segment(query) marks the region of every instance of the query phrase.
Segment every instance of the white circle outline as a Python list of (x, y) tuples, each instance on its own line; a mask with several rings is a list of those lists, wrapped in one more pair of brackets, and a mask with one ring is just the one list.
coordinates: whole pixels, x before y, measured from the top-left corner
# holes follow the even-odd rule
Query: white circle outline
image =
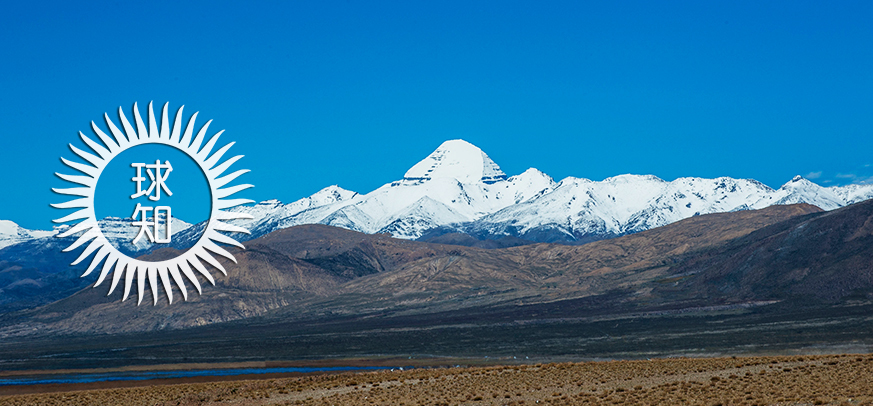
[[(107, 136), (92, 120), (91, 127), (102, 143), (98, 143), (79, 132), (80, 138), (97, 155), (81, 150), (70, 143), (69, 148), (90, 165), (61, 158), (63, 164), (87, 176), (54, 173), (61, 179), (84, 186), (76, 188), (52, 189), (56, 193), (81, 197), (67, 202), (51, 205), (60, 209), (79, 208), (76, 212), (54, 221), (59, 224), (81, 219), (79, 223), (60, 233), (56, 237), (68, 237), (82, 232), (78, 239), (63, 251), (68, 252), (92, 241), (71, 265), (76, 265), (96, 252), (82, 278), (87, 276), (105, 259), (100, 275), (93, 287), (99, 286), (114, 268), (111, 287), (107, 296), (112, 294), (123, 274), (125, 278), (123, 302), (128, 298), (133, 280), (137, 279), (138, 305), (142, 303), (146, 278), (149, 283), (155, 306), (158, 300), (158, 276), (171, 305), (173, 300), (171, 277), (187, 301), (187, 292), (182, 274), (192, 283), (201, 295), (202, 289), (192, 267), (215, 286), (215, 281), (202, 262), (209, 264), (227, 275), (226, 271), (212, 254), (218, 254), (236, 263), (234, 256), (216, 243), (228, 244), (244, 249), (244, 245), (218, 231), (250, 233), (248, 229), (224, 222), (228, 220), (253, 218), (248, 214), (223, 210), (254, 201), (246, 199), (224, 199), (254, 185), (246, 184), (224, 187), (239, 176), (250, 171), (244, 169), (219, 177), (243, 156), (239, 155), (218, 163), (235, 142), (230, 142), (210, 155), (224, 129), (213, 135), (201, 149), (211, 119), (207, 121), (192, 139), (195, 121), (199, 112), (192, 114), (182, 136), (182, 116), (184, 104), (178, 110), (171, 130), (167, 114), (168, 102), (163, 107), (161, 123), (159, 130), (150, 101), (148, 108), (148, 129), (141, 118), (136, 102), (133, 107), (136, 129), (130, 124), (119, 106), (118, 113), (124, 132), (118, 129), (105, 112), (104, 119), (113, 137)], [(155, 144), (173, 147), (183, 152), (196, 162), (207, 179), (212, 202), (210, 217), (197, 243), (184, 253), (172, 259), (156, 262), (144, 261), (128, 257), (111, 244), (103, 234), (95, 216), (94, 203), (97, 182), (103, 170), (113, 158), (127, 149), (144, 144)]]

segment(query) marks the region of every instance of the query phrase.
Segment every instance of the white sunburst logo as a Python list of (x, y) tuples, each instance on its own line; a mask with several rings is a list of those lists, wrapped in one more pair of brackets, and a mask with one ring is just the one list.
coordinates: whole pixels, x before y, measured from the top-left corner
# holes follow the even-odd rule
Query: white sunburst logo
[[(182, 274), (202, 293), (201, 287), (192, 267), (214, 285), (214, 280), (204, 264), (209, 264), (227, 275), (226, 271), (212, 254), (218, 254), (236, 263), (234, 256), (216, 243), (226, 244), (244, 248), (242, 244), (219, 231), (249, 233), (248, 229), (224, 222), (236, 219), (251, 219), (251, 215), (224, 210), (253, 201), (245, 199), (226, 199), (231, 195), (253, 186), (248, 184), (226, 186), (248, 170), (241, 170), (222, 176), (242, 155), (235, 156), (219, 163), (234, 143), (230, 143), (211, 153), (224, 129), (214, 135), (203, 145), (211, 119), (194, 135), (196, 112), (192, 115), (182, 133), (182, 115), (184, 106), (180, 106), (171, 129), (168, 118), (168, 103), (164, 105), (159, 129), (150, 102), (148, 108), (148, 127), (144, 124), (136, 104), (132, 107), (136, 129), (129, 122), (120, 107), (118, 111), (123, 133), (104, 112), (104, 118), (113, 137), (108, 136), (92, 120), (91, 127), (102, 143), (96, 142), (79, 132), (81, 139), (95, 154), (86, 152), (70, 144), (70, 149), (90, 165), (61, 158), (64, 164), (86, 176), (55, 173), (60, 178), (85, 187), (53, 189), (56, 193), (80, 197), (67, 202), (51, 205), (55, 208), (80, 210), (54, 221), (60, 223), (82, 220), (57, 236), (67, 237), (82, 233), (80, 237), (63, 252), (67, 252), (91, 242), (71, 265), (76, 265), (94, 254), (89, 266), (82, 276), (87, 276), (103, 261), (102, 271), (94, 287), (99, 286), (114, 268), (109, 296), (124, 275), (124, 301), (128, 298), (134, 278), (137, 280), (139, 305), (143, 299), (146, 278), (156, 305), (158, 300), (158, 277), (171, 304), (173, 281), (187, 301), (187, 294)], [(210, 216), (198, 242), (184, 253), (172, 259), (156, 262), (144, 261), (128, 257), (111, 244), (104, 235), (96, 218), (94, 201), (97, 183), (102, 172), (111, 160), (123, 151), (145, 144), (167, 145), (184, 152), (197, 164), (205, 176), (211, 193), (211, 205)], [(134, 216), (141, 212), (143, 221), (132, 223), (142, 227), (136, 239), (144, 238), (142, 230), (147, 230), (146, 237), (154, 242), (165, 243), (171, 236), (169, 207), (141, 207), (138, 203)], [(158, 201), (162, 189), (171, 194), (163, 182), (172, 169), (169, 162), (157, 162), (153, 165), (131, 164), (136, 170), (137, 191), (141, 194), (156, 194)], [(145, 210), (153, 211), (153, 231), (146, 228)], [(159, 229), (158, 211), (165, 211), (163, 237)], [(152, 183), (149, 188), (140, 192), (142, 181)], [(141, 176), (143, 167), (149, 177)]]

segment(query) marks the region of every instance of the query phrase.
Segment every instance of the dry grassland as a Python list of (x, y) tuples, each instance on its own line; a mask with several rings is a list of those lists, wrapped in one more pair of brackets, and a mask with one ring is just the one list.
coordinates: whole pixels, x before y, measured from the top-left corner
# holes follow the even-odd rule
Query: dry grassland
[(0, 405), (159, 405), (163, 406), (224, 405), (531, 405), (539, 404), (576, 405), (873, 405), (873, 355), (819, 355), (815, 356), (719, 358), (709, 359), (662, 359), (647, 361), (622, 361), (489, 367), (424, 369), (309, 376), (294, 378), (169, 385), (10, 396), (0, 397)]

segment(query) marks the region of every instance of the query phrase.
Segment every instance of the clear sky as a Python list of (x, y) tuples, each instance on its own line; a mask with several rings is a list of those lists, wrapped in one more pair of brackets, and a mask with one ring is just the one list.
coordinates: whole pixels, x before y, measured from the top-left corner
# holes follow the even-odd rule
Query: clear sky
[(52, 173), (65, 170), (58, 157), (74, 157), (66, 146), (107, 111), (114, 120), (119, 105), (129, 113), (133, 102), (182, 105), (226, 131), (222, 139), (237, 141), (232, 151), (247, 155), (235, 167), (253, 170), (240, 179), (257, 186), (244, 194), (255, 200), (277, 198), (288, 203), (332, 184), (363, 193), (396, 179), (445, 140), (460, 137), (480, 146), (511, 176), (534, 166), (559, 180), (569, 175), (597, 180), (624, 173), (653, 174), (669, 181), (682, 176), (755, 178), (775, 188), (800, 173), (823, 185), (863, 182), (873, 174), (873, 1), (736, 1), (544, 2), (536, 1), (380, 2), (351, 0), (306, 2), (9, 2), (0, 15), (0, 160), (4, 165), (0, 219), (10, 219), (28, 228), (48, 228), (63, 211), (50, 208), (47, 203), (67, 200), (49, 190), (64, 185)]

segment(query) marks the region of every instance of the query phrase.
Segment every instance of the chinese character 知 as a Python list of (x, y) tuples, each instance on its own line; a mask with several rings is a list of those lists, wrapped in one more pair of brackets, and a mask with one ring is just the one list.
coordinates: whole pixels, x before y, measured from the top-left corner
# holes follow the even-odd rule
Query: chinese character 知
[[(142, 206), (138, 202), (132, 217), (135, 221), (131, 222), (133, 226), (140, 226), (139, 232), (133, 241), (134, 245), (144, 235), (153, 243), (171, 243), (171, 208), (168, 206), (159, 206), (154, 208)], [(159, 215), (162, 211), (164, 215), (163, 218), (164, 231), (162, 236), (160, 228)], [(150, 223), (148, 220), (147, 213), (154, 210), (154, 214)]]

